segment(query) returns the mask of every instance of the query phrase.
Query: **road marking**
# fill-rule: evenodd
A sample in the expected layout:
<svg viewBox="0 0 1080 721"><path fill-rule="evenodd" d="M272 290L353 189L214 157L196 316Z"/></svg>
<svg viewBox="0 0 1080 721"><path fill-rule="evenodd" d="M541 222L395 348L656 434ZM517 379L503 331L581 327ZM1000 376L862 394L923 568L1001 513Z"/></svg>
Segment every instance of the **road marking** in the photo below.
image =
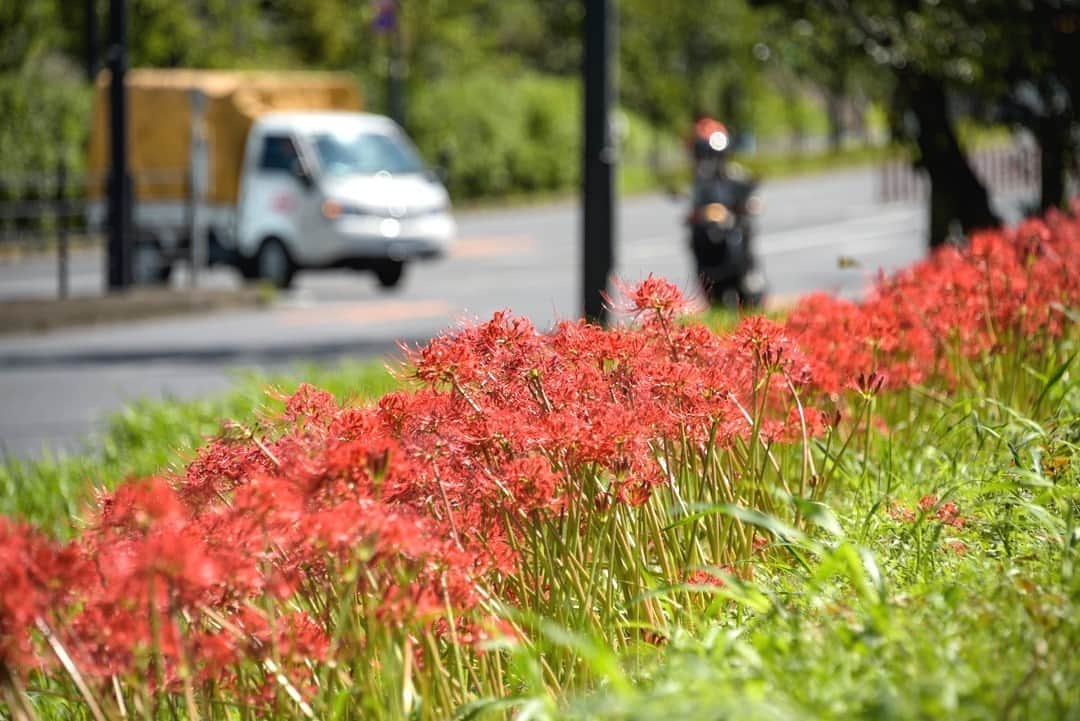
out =
<svg viewBox="0 0 1080 721"><path fill-rule="evenodd" d="M520 253L530 250L534 247L534 237L526 235L508 235L502 236L477 237L460 239L451 247L451 258L468 258L487 257Z"/></svg>
<svg viewBox="0 0 1080 721"><path fill-rule="evenodd" d="M799 252L804 250L826 248L849 249L851 253L861 254L894 246L904 247L909 231L917 236L917 228L901 228L895 227L875 232L860 232L856 234L846 235L811 237L805 234L801 235L784 236L779 242L775 242L777 235L764 236L759 243L760 253L765 257Z"/></svg>
<svg viewBox="0 0 1080 721"><path fill-rule="evenodd" d="M758 231L757 247L763 255L781 254L803 250L858 243L861 239L878 238L891 234L897 234L910 231L919 232L919 209L901 208L869 217L856 217L776 231L766 232ZM629 253L631 257L649 258L667 254L670 247L686 248L685 231L677 234L650 237L631 241L630 246L640 246ZM889 225L889 230L876 230L870 233L859 228L879 229L882 224ZM901 226L905 222L911 223L910 227Z"/></svg>
<svg viewBox="0 0 1080 721"><path fill-rule="evenodd" d="M422 300L420 301L398 301L327 304L308 308L280 311L275 314L278 321L285 326L306 326L340 324L365 324L446 316L451 311L448 302L444 300Z"/></svg>

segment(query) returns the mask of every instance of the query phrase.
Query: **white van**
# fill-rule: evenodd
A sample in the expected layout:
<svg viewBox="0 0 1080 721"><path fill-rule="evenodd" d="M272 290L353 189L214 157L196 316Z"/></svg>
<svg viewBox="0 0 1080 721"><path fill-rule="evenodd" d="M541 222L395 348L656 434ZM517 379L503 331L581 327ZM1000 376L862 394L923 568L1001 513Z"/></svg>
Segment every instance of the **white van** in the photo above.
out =
<svg viewBox="0 0 1080 721"><path fill-rule="evenodd" d="M399 282L406 262L445 256L456 232L447 191L435 173L426 168L407 136L389 118L361 113L270 113L256 120L248 135L236 217L236 262L247 277L268 279L280 287L289 286L296 269L344 267L374 271L380 285L389 289Z"/></svg>
<svg viewBox="0 0 1080 721"><path fill-rule="evenodd" d="M137 283L165 283L175 263L234 265L246 278L267 280L280 287L288 287L298 269L344 268L372 271L384 289L399 285L406 263L445 256L456 233L447 192L438 175L427 167L402 129L389 118L362 112L359 90L349 76L332 73L138 69L126 74L129 102L129 161L134 195L132 272ZM98 77L88 160L91 222L102 222L105 215L104 185L109 169L108 73Z"/></svg>

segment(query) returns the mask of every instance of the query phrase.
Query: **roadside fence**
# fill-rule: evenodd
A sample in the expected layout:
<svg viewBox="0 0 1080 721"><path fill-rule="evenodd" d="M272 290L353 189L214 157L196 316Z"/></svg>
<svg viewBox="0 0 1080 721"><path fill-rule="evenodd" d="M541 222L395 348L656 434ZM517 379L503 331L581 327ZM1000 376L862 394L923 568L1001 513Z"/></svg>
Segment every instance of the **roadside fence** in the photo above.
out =
<svg viewBox="0 0 1080 721"><path fill-rule="evenodd" d="M1040 160L1037 148L1025 142L979 149L968 157L973 171L991 193L1005 193L1023 191L1037 191L1040 183ZM909 160L892 160L884 163L879 167L877 200L882 203L907 202L926 198L929 188L929 180L925 170L914 167Z"/></svg>
<svg viewBox="0 0 1080 721"><path fill-rule="evenodd" d="M99 229L91 226L87 214L86 177L69 171L62 161L50 172L11 174L0 175L0 253L7 255L12 253L49 251L50 245L55 246L57 265L57 292L60 299L69 296L69 249L73 240L81 246L99 245L101 241Z"/></svg>
<svg viewBox="0 0 1080 721"><path fill-rule="evenodd" d="M71 294L70 265L72 250L104 252L107 223L106 180L99 175L71 171L61 162L49 171L0 174L0 260L25 254L46 255L56 252L57 297L66 298ZM156 170L133 175L132 186L136 194L134 212L138 212L138 192L152 193L155 188L191 185L187 170ZM134 250L139 235L137 228L132 227L132 245Z"/></svg>

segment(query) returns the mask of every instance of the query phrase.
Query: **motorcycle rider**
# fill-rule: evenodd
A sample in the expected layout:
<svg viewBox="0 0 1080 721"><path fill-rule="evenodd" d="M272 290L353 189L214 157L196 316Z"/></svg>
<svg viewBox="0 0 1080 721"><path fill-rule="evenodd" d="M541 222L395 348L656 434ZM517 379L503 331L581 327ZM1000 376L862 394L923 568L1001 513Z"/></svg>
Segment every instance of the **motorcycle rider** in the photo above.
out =
<svg viewBox="0 0 1080 721"><path fill-rule="evenodd" d="M741 166L728 162L731 149L731 133L723 123L702 112L697 112L695 116L695 120L690 144L696 184L700 179L707 182L722 177L728 177L737 182L749 182L749 176Z"/></svg>
<svg viewBox="0 0 1080 721"><path fill-rule="evenodd" d="M707 114L699 111L695 116L692 138L694 160L700 160L711 152L721 152L727 149L727 140L730 136L725 125ZM709 140L716 136L715 145L710 144ZM720 132L720 136L714 135Z"/></svg>
<svg viewBox="0 0 1080 721"><path fill-rule="evenodd" d="M752 249L753 225L751 217L757 210L758 202L754 195L756 184L741 166L730 162L731 134L725 125L704 113L698 113L695 118L691 149L693 157L694 177L691 195L690 239L698 274L706 294L711 300L729 305L760 305L763 301L765 289L764 277L758 269ZM724 209L722 224L716 223L718 205Z"/></svg>

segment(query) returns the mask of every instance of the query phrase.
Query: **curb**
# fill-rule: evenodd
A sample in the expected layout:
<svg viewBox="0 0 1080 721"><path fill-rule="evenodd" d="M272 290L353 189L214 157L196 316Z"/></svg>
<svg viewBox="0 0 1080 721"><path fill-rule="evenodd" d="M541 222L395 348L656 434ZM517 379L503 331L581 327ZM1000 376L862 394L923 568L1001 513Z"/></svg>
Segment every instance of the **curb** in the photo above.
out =
<svg viewBox="0 0 1080 721"><path fill-rule="evenodd" d="M261 287L245 287L237 290L205 289L138 289L114 295L74 298L59 300L16 300L0 302L0 334L44 332L69 327L136 320L231 309L268 307L272 299L272 293Z"/></svg>

